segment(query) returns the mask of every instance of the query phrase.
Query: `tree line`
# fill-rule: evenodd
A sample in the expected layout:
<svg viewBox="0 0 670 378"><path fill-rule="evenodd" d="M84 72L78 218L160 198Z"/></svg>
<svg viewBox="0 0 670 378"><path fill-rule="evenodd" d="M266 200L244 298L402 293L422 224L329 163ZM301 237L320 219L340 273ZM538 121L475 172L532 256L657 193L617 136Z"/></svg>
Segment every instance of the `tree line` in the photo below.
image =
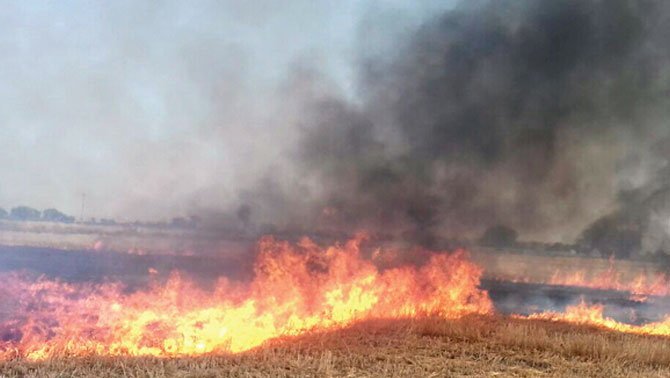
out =
<svg viewBox="0 0 670 378"><path fill-rule="evenodd" d="M42 211L28 206L17 206L8 211L3 208L0 208L0 219L19 221L44 221L66 223L75 223L75 217L66 214L54 208L46 209Z"/></svg>
<svg viewBox="0 0 670 378"><path fill-rule="evenodd" d="M42 211L28 206L17 206L8 211L0 206L0 220L21 221L38 221L74 224L77 218L66 214L54 208L46 209ZM126 222L118 222L114 219L110 218L90 218L86 220L80 220L79 223L91 225L96 225L111 226L115 225L136 226L155 228L187 228L191 229L196 228L201 219L197 216L190 216L188 217L176 217L171 219L171 221L145 222L136 221Z"/></svg>

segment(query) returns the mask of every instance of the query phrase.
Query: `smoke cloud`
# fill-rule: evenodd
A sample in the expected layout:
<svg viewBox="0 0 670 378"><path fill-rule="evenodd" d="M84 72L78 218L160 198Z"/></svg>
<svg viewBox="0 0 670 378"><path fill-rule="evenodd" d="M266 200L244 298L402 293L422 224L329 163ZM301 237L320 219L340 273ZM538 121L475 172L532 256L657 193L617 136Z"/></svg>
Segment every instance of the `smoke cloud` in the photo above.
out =
<svg viewBox="0 0 670 378"><path fill-rule="evenodd" d="M328 230L370 229L431 244L436 237L473 237L489 226L501 223L518 229L523 238L550 241L574 241L584 228L601 217L617 212L642 214L638 225L647 229L646 220L652 215L653 235L667 234L670 215L669 207L644 205L661 195L667 203L668 115L670 93L669 56L670 8L663 1L544 1L470 1L425 21L416 30L399 37L385 54L361 52L359 62L358 99L348 100L331 93L308 96L299 120L301 131L295 161L300 176L290 189L271 190L267 181L262 187L277 196L286 191L282 206L273 215L286 225L289 218L308 228ZM259 207L271 208L277 199L265 200L262 192L255 197Z"/></svg>
<svg viewBox="0 0 670 378"><path fill-rule="evenodd" d="M24 4L4 14L1 44L9 57L2 64L0 100L4 137L0 142L3 164L0 206L9 207L24 203L40 208L55 207L78 216L81 194L87 193L87 216L137 219L199 214L207 227L239 227L249 232L349 234L362 229L432 245L437 239L476 237L486 228L501 223L518 231L521 239L571 242L584 236L583 230L597 223L639 229L639 245L650 252L670 246L669 169L670 113L670 7L665 1L485 0L457 4L385 5L375 2L297 2L281 7L272 2L204 3L196 7L167 2L159 6L125 1L101 7L72 3L78 14Z"/></svg>

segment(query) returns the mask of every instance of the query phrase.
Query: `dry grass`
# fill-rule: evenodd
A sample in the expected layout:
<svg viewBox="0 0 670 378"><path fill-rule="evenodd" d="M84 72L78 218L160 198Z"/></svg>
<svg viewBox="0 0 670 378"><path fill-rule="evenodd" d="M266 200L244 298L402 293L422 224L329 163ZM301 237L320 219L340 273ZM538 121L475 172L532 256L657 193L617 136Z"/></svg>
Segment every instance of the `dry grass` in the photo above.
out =
<svg viewBox="0 0 670 378"><path fill-rule="evenodd" d="M0 364L0 376L53 377L291 377L297 376L312 377L344 376L349 377L514 376L522 377L541 376L598 376L603 377L670 376L670 344L667 339L613 333L586 327L578 327L541 321L527 321L496 317L469 317L453 321L434 319L407 321L368 321L343 330L308 335L272 342L260 349L240 355L166 359L144 358L108 358L92 357L72 359L65 358L36 363L13 361Z"/></svg>

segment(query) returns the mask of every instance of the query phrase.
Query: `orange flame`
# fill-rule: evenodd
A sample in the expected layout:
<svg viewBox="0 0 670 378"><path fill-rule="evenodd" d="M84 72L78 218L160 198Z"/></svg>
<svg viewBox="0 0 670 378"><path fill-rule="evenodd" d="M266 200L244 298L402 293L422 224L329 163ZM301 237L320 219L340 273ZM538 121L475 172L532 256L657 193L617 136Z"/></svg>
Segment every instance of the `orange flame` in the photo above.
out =
<svg viewBox="0 0 670 378"><path fill-rule="evenodd" d="M670 317L666 317L663 321L638 325L633 325L620 322L603 315L603 305L588 305L583 302L579 304L574 306L568 306L564 313L548 312L533 314L526 316L517 316L518 318L533 319L538 319L571 323L576 324L595 326L619 332L638 334L662 336L670 336Z"/></svg>
<svg viewBox="0 0 670 378"><path fill-rule="evenodd" d="M640 273L633 277L626 280L623 276L622 271L617 268L615 261L611 257L608 269L599 274L589 275L586 270L582 270L571 273L562 272L558 270L554 272L548 283L552 285L575 286L596 289L622 291L630 292L635 298L642 299L649 295L660 296L666 296L670 295L670 281L667 276L661 273L654 274Z"/></svg>
<svg viewBox="0 0 670 378"><path fill-rule="evenodd" d="M255 265L255 279L245 285L220 279L213 290L205 290L174 273L165 285L154 285L146 290L124 295L122 285L113 283L93 285L71 284L47 280L30 282L17 276L6 280L6 285L0 292L0 299L14 307L5 308L0 316L1 360L15 357L37 360L58 356L102 355L157 356L194 355L213 352L234 353L257 347L269 339L310 331L345 326L355 321L370 318L395 318L427 315L451 318L473 313L484 314L492 312L493 308L487 293L478 288L482 270L464 258L464 251L448 254L434 254L423 267L408 266L381 271L360 256L361 237L323 250L306 238L296 245L264 237L259 243L259 253Z"/></svg>

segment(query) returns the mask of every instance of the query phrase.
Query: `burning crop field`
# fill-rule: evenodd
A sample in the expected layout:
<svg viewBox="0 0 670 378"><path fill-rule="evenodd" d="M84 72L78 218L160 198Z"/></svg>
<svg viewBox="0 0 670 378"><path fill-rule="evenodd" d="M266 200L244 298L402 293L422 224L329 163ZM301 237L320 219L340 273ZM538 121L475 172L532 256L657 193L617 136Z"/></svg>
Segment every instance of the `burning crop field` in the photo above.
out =
<svg viewBox="0 0 670 378"><path fill-rule="evenodd" d="M182 271L161 272L149 267L141 282L131 287L99 271L105 282L56 279L34 274L40 265L35 262L31 273L3 272L0 366L3 374L21 376L220 376L337 376L478 375L501 374L528 376L539 374L629 376L633 374L665 375L670 361L670 311L663 313L664 304L670 310L670 299L657 280L642 288L639 277L629 291L620 280L604 284L597 279L556 283L556 273L544 283L516 283L492 279L463 249L451 252L411 251L412 263L403 262L398 251L375 247L362 235L344 242L322 247L306 237L294 243L265 236L256 245L250 278L231 279L213 274L207 283L194 281L188 263ZM511 295L523 297L525 313L511 313L508 308ZM653 321L641 320L637 315L642 307L659 317ZM73 252L61 251L60 264L67 265ZM545 300L543 309L532 302L541 296ZM614 275L615 264L607 272Z"/></svg>
<svg viewBox="0 0 670 378"><path fill-rule="evenodd" d="M371 262L361 259L357 239L343 246L321 249L307 240L296 246L268 239L260 242L258 256L254 266L254 278L249 284L241 285L222 279L209 291L202 291L175 273L165 283L127 295L123 294L118 285L80 286L48 281L26 282L17 277L8 277L3 299L8 303L15 303L17 308L10 310L2 331L8 341L3 353L5 359L15 357L38 360L61 356L77 356L91 354L105 356L187 356L210 353L239 353L253 349L270 339L301 334L311 330L327 330L349 325L359 319L408 318L432 315L448 319L470 314L486 314L492 312L492 304L486 293L477 287L481 271L458 253L453 255L435 255L422 267L401 267L379 272Z"/></svg>
<svg viewBox="0 0 670 378"><path fill-rule="evenodd" d="M0 169L0 377L398 376L670 376L670 2L663 0L432 0L413 2L368 0L212 1L193 3L172 1L52 2L25 0L0 5Z"/></svg>

